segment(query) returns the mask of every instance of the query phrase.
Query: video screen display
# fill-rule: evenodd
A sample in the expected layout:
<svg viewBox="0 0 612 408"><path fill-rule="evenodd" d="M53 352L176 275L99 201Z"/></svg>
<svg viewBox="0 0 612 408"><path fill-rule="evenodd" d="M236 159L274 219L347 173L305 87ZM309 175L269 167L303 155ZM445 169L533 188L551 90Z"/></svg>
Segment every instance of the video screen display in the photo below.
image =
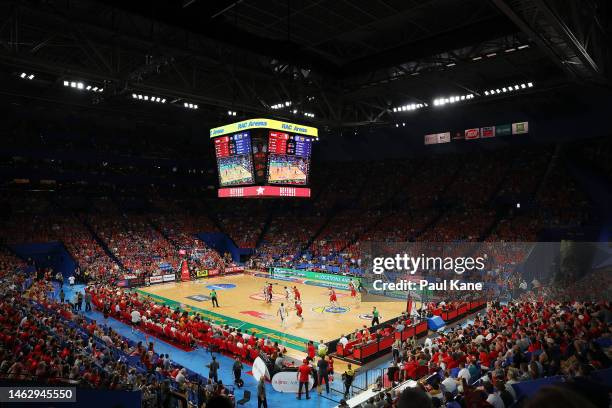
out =
<svg viewBox="0 0 612 408"><path fill-rule="evenodd" d="M309 164L309 158L287 155L269 154L268 173L268 184L306 185L308 180Z"/></svg>
<svg viewBox="0 0 612 408"><path fill-rule="evenodd" d="M253 166L250 154L248 155L243 155L218 158L218 166L220 185L224 187L229 186L254 184L253 170Z"/></svg>

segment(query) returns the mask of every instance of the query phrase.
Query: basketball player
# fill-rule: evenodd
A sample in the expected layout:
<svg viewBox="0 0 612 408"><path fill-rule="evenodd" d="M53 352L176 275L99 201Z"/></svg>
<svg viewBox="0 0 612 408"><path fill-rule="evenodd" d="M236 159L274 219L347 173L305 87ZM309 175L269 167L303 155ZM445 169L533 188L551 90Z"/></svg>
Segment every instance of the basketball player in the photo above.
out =
<svg viewBox="0 0 612 408"><path fill-rule="evenodd" d="M293 287L294 295L294 299L297 301L301 301L301 295L299 291L296 286Z"/></svg>
<svg viewBox="0 0 612 408"><path fill-rule="evenodd" d="M284 303L281 303L277 312L277 315L280 316L281 322L281 326L284 328L286 325L287 312L285 306L284 308Z"/></svg>
<svg viewBox="0 0 612 408"><path fill-rule="evenodd" d="M303 310L299 301L296 300L295 303L296 315L301 319L302 323L304 319L302 314L303 312Z"/></svg>
<svg viewBox="0 0 612 408"><path fill-rule="evenodd" d="M290 299L291 294L290 291L286 285L284 288L285 293L285 297L288 302Z"/></svg>
<svg viewBox="0 0 612 408"><path fill-rule="evenodd" d="M267 301L268 303L272 303L273 293L273 288L271 283L268 284L267 293Z"/></svg>
<svg viewBox="0 0 612 408"><path fill-rule="evenodd" d="M331 286L329 289L329 297L331 305L334 308L338 306L337 301L337 297L335 291Z"/></svg>
<svg viewBox="0 0 612 408"><path fill-rule="evenodd" d="M354 283L352 279L351 279L348 284L350 292L350 295L355 301L357 296L357 291Z"/></svg>

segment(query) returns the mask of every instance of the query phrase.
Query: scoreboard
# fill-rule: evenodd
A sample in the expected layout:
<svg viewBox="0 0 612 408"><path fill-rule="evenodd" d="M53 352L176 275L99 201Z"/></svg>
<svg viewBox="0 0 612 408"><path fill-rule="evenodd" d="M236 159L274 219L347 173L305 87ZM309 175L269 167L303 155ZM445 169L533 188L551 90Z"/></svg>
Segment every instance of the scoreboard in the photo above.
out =
<svg viewBox="0 0 612 408"><path fill-rule="evenodd" d="M251 140L249 132L241 132L243 133L238 133L228 136L217 137L214 142L215 144L215 152L217 158L222 158L237 155L245 155L251 153Z"/></svg>
<svg viewBox="0 0 612 408"><path fill-rule="evenodd" d="M312 146L313 138L311 137L299 135L291 135L286 133L271 131L269 134L269 145L268 149L270 154L287 155L294 155L302 157L310 157L312 150Z"/></svg>
<svg viewBox="0 0 612 408"><path fill-rule="evenodd" d="M316 128L268 119L250 119L211 129L210 136L213 140L220 182L219 197L278 197L282 196L301 197L309 197L311 189L307 188L313 143L318 140L318 132Z"/></svg>

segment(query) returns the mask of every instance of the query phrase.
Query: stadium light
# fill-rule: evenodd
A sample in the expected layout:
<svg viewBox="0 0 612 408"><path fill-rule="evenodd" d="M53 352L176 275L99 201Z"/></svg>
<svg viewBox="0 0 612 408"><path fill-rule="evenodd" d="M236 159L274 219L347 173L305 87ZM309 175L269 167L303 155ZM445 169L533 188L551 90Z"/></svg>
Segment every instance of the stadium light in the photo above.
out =
<svg viewBox="0 0 612 408"><path fill-rule="evenodd" d="M533 87L534 86L533 82L529 82L527 83L521 83L519 84L517 83L505 86L500 89L501 88L492 89L487 91L483 91L485 96L490 96L502 93L514 92L522 90Z"/></svg>
<svg viewBox="0 0 612 408"><path fill-rule="evenodd" d="M166 99L156 96L152 96L140 94L132 93L132 98L135 99L143 100L152 102L161 103L166 103Z"/></svg>
<svg viewBox="0 0 612 408"><path fill-rule="evenodd" d="M230 110L229 109L227 113L229 117L230 116L236 116L237 113L234 111Z"/></svg>
<svg viewBox="0 0 612 408"><path fill-rule="evenodd" d="M393 112L401 112L412 111L420 109L428 105L421 103L410 103L412 104L408 104L392 108Z"/></svg>
<svg viewBox="0 0 612 408"><path fill-rule="evenodd" d="M304 111L304 116L312 118L314 118L315 115L313 114L315 113L305 112Z"/></svg>
<svg viewBox="0 0 612 408"><path fill-rule="evenodd" d="M63 80L63 85L64 87L68 87L80 90L85 90L87 91L100 93L104 91L104 88L100 87L90 84L79 81L73 81Z"/></svg>
<svg viewBox="0 0 612 408"><path fill-rule="evenodd" d="M290 107L292 105L292 101L286 101L284 102L277 103L275 104L270 106L271 109L276 110L281 109L286 107Z"/></svg>
<svg viewBox="0 0 612 408"><path fill-rule="evenodd" d="M457 95L453 95L448 97L442 98L437 98L433 100L433 105L436 106L442 106L448 104L454 104L463 101L469 100L474 98L474 94L469 93L471 94Z"/></svg>
<svg viewBox="0 0 612 408"><path fill-rule="evenodd" d="M19 76L21 79L32 80L35 78L35 74L23 72L22 71L19 75Z"/></svg>

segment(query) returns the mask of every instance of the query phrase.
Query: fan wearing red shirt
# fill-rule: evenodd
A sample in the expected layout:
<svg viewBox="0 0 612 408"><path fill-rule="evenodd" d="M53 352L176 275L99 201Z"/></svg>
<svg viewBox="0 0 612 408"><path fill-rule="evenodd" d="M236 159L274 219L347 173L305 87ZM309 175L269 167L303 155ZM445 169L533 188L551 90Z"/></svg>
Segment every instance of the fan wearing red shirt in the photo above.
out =
<svg viewBox="0 0 612 408"><path fill-rule="evenodd" d="M308 364L308 360L304 359L302 365L298 369L297 374L297 378L299 382L299 387L298 392L297 399L301 399L302 387L304 386L305 389L306 399L310 399L309 394L309 376L311 372L311 368Z"/></svg>
<svg viewBox="0 0 612 408"><path fill-rule="evenodd" d="M307 351L308 359L313 360L316 354L316 350L312 341L309 341L307 347Z"/></svg>

